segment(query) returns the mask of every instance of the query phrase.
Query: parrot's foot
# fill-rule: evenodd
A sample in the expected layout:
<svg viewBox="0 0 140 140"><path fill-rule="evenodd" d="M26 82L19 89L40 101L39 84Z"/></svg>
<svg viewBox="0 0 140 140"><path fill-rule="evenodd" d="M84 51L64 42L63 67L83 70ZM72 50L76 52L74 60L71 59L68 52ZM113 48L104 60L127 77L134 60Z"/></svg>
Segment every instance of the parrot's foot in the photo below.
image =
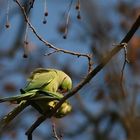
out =
<svg viewBox="0 0 140 140"><path fill-rule="evenodd" d="M21 94L25 94L26 92L22 89L20 89Z"/></svg>

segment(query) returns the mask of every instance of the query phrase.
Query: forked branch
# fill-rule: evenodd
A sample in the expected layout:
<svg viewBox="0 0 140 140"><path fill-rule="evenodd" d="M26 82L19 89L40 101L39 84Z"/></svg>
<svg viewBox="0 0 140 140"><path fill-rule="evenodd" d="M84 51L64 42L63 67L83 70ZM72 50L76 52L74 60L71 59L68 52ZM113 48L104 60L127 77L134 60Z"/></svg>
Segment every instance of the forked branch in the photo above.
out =
<svg viewBox="0 0 140 140"><path fill-rule="evenodd" d="M89 82L90 82L90 81L98 72L102 70L105 65L110 61L112 57L118 53L122 48L123 50L124 45L117 45L116 47L111 50L107 55L106 53L106 56L102 58L102 62L93 70L90 72L89 73L85 78L86 79L84 79L74 88L65 96L64 96L52 111L50 114L50 116L53 116L60 107L66 100L74 95ZM139 15L135 22L132 26L128 33L126 35L122 40L120 43L120 44L124 43L128 43L133 36L135 32L136 32L140 25L140 17ZM31 127L27 132L29 133L27 134L31 134L47 117L46 115L46 117L44 116L45 117L41 116L44 118L40 121L37 120Z"/></svg>
<svg viewBox="0 0 140 140"><path fill-rule="evenodd" d="M123 47L125 46L120 44L127 43L128 43L132 37L139 27L140 25L140 16L136 19L135 23L134 23L129 31L126 35L122 40L119 45L118 45L111 50L105 57L103 57L101 62L95 69L91 70L91 64L92 66L91 59L92 61L91 55L87 54L84 54L70 51L58 48L53 45L47 41L42 38L37 32L33 26L30 22L28 18L24 9L24 7L22 7L18 0L15 0L16 4L17 3L21 10L24 16L25 20L28 24L32 31L41 42L42 42L50 48L57 52L61 52L77 56L77 57L81 57L80 56L88 58L89 62L89 67L90 71L85 78L79 84L63 97L60 101L52 111L53 112L50 112L49 116L43 116L39 117L37 121L32 125L26 133L27 136L28 134L28 140L31 140L32 138L32 134L35 129L47 118L48 118L52 117L64 102L69 98L74 95L88 83L97 73L101 71L106 64L110 61L112 57L118 53Z"/></svg>

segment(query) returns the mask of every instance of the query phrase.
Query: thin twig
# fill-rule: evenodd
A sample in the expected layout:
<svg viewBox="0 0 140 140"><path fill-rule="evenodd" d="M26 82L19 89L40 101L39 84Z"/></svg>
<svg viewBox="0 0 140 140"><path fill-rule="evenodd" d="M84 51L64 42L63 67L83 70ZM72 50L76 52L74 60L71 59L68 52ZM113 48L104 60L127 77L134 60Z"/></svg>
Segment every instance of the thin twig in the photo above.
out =
<svg viewBox="0 0 140 140"><path fill-rule="evenodd" d="M33 7L35 0L30 0L29 5L30 5L29 7L28 14L30 11Z"/></svg>
<svg viewBox="0 0 140 140"><path fill-rule="evenodd" d="M54 136L53 137L57 140L61 140L61 137L60 139L58 135L57 135L55 122L53 120L52 125L52 129Z"/></svg>
<svg viewBox="0 0 140 140"><path fill-rule="evenodd" d="M69 5L68 12L67 10L66 20L65 29L63 37L65 40L67 38L68 30L69 21L70 17L70 11L72 6L73 0L71 0L70 4Z"/></svg>
<svg viewBox="0 0 140 140"><path fill-rule="evenodd" d="M54 51L53 51L44 55L49 56L60 51L56 50Z"/></svg>
<svg viewBox="0 0 140 140"><path fill-rule="evenodd" d="M23 14L25 20L34 34L35 34L37 38L47 46L52 49L56 51L54 52L61 52L66 53L72 55L74 55L78 57L84 57L88 59L88 71L91 71L93 62L92 58L92 54L79 53L71 51L70 51L63 49L58 48L53 45L47 41L42 38L37 32L29 20L29 19L25 11L24 7L22 7L22 6L18 0L15 0L16 4L17 3L21 10Z"/></svg>
<svg viewBox="0 0 140 140"><path fill-rule="evenodd" d="M91 58L93 58L92 54L90 54L88 60L88 72L91 72L93 69L92 65L93 67L93 59Z"/></svg>
<svg viewBox="0 0 140 140"><path fill-rule="evenodd" d="M26 27L24 39L24 52L23 57L26 58L28 57L28 43L29 45L28 38L28 24L26 24Z"/></svg>
<svg viewBox="0 0 140 140"><path fill-rule="evenodd" d="M7 6L6 15L6 26L5 24L6 28L8 28L10 27L9 16L10 4L10 0L6 1L8 2Z"/></svg>
<svg viewBox="0 0 140 140"><path fill-rule="evenodd" d="M60 52L66 53L71 55L75 55L75 56L79 57L83 56L81 57L87 57L85 58L91 59L89 54L79 53L71 51L70 51L63 49L58 48L53 45L47 41L42 38L37 32L29 20L24 8L23 6L22 8L22 6L19 1L20 0L15 0L16 4L17 3L21 10L23 14L25 20L28 24L33 33L35 34L37 38L47 46L50 48Z"/></svg>
<svg viewBox="0 0 140 140"><path fill-rule="evenodd" d="M127 56L127 43L122 43L124 50L124 61L121 72L121 79L120 80L122 81L120 81L122 92L123 97L125 98L126 96L126 94L123 83L124 83L123 80L125 67L127 62L128 63L129 62Z"/></svg>
<svg viewBox="0 0 140 140"><path fill-rule="evenodd" d="M120 85L122 90L122 96L125 97L126 97L126 93L124 89L123 82L124 72L126 64L127 63L129 63L127 56L127 43L123 43L119 44L116 45L115 43L113 46L120 46L121 48L121 45L124 50L124 60L123 65L121 71L120 81Z"/></svg>
<svg viewBox="0 0 140 140"><path fill-rule="evenodd" d="M123 80L124 70L127 62L128 63L129 62L127 56L127 43L123 43L120 45L123 45L124 51L124 61L121 72L121 82L123 85Z"/></svg>

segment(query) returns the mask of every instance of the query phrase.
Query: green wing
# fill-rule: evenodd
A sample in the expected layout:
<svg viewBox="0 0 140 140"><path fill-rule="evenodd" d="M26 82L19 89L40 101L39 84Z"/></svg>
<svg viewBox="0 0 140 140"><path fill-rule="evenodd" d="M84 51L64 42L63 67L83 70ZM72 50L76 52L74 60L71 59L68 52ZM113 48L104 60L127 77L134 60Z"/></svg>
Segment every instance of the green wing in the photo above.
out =
<svg viewBox="0 0 140 140"><path fill-rule="evenodd" d="M24 89L26 91L28 91L34 89L38 89L42 88L42 87L47 85L53 81L56 77L56 72L50 69L51 70L47 69L39 68L40 69L36 69L31 75L28 80L28 84L27 85Z"/></svg>
<svg viewBox="0 0 140 140"><path fill-rule="evenodd" d="M62 94L58 92L44 91L37 91L41 93L39 94L42 94L46 96L54 97L55 98L60 99L64 97L63 94Z"/></svg>

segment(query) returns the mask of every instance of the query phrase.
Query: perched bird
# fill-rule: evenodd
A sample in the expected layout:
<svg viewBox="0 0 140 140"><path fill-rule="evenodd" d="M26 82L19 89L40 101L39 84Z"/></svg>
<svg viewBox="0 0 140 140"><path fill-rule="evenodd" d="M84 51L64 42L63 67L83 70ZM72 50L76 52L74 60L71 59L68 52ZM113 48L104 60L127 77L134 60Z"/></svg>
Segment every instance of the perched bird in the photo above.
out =
<svg viewBox="0 0 140 140"><path fill-rule="evenodd" d="M63 98L64 96L63 94L70 90L72 87L72 81L70 77L65 73L62 71L55 69L50 69L38 68L32 72L27 81L27 84L24 89L21 89L21 95L10 97L0 99L0 103L3 102L13 102L19 104L16 108L9 113L2 119L0 121L1 127L7 126L6 125L10 122L25 108L30 105L32 106L42 114L45 115L49 114L50 112L56 105L59 101L59 100ZM65 101L57 111L54 117L59 118L66 116L70 111L71 113L72 108L68 101Z"/></svg>

